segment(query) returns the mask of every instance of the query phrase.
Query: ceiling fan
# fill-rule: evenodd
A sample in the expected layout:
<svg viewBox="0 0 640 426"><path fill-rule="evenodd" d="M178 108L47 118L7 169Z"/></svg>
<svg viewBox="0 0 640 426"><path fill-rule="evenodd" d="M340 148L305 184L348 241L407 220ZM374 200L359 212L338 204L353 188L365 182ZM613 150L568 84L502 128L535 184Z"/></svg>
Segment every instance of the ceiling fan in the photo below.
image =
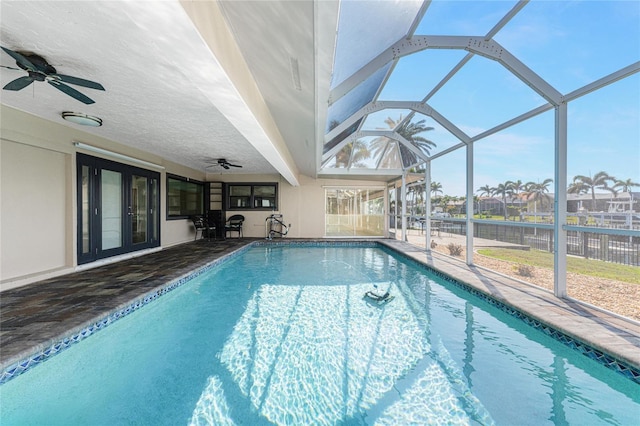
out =
<svg viewBox="0 0 640 426"><path fill-rule="evenodd" d="M19 68L15 68L6 66L1 67L16 70L22 69L28 72L27 76L20 77L10 82L3 87L4 90L18 91L30 85L35 81L46 81L55 88L83 103L90 104L96 102L91 99L77 90L64 83L66 83L98 90L105 90L101 84L89 80L62 74L58 74L55 68L39 55L35 54L20 53L1 46L2 49L14 59Z"/></svg>
<svg viewBox="0 0 640 426"><path fill-rule="evenodd" d="M227 170L231 169L229 168L231 167L242 168L242 166L240 165L233 164L229 162L226 159L222 158L218 158L220 159L216 159L206 160L209 162L216 162L207 167L218 166L220 166Z"/></svg>

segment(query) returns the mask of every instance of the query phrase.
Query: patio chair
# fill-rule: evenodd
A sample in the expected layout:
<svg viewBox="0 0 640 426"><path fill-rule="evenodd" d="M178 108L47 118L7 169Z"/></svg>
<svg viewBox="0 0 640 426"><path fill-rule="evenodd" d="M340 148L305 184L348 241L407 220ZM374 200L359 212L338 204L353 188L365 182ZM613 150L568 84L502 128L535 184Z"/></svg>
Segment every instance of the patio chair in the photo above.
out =
<svg viewBox="0 0 640 426"><path fill-rule="evenodd" d="M238 215L232 215L227 221L225 227L225 239L227 233L232 232L238 232L238 238L242 238L243 236L242 226L245 219L243 215L236 214Z"/></svg>
<svg viewBox="0 0 640 426"><path fill-rule="evenodd" d="M213 231L215 236L215 226L208 223L203 216L191 216L190 218L193 224L195 229L195 233L194 240L198 240L198 231L200 231L200 237L209 239Z"/></svg>

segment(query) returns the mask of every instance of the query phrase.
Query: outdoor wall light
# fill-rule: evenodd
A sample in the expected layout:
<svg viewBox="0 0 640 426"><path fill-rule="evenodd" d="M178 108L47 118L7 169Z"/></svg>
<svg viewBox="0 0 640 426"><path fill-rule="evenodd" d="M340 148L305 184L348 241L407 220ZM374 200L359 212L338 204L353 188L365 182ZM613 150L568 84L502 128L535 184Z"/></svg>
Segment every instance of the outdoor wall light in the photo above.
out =
<svg viewBox="0 0 640 426"><path fill-rule="evenodd" d="M63 119L72 122L76 124L95 127L99 127L102 126L102 119L98 118L99 117L91 116L86 114L66 111L61 114Z"/></svg>

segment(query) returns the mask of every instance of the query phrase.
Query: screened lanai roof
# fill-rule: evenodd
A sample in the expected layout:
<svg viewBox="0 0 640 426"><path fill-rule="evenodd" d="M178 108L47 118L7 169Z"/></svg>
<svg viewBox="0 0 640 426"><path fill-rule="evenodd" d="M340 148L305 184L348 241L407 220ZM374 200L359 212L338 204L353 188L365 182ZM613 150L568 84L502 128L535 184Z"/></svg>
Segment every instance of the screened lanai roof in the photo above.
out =
<svg viewBox="0 0 640 426"><path fill-rule="evenodd" d="M628 7L640 8L639 2L585 1L385 1L369 2L342 0L322 155L320 175L353 174L395 176L507 128L640 70L637 19L620 19ZM602 26L600 22L618 22L615 27Z"/></svg>

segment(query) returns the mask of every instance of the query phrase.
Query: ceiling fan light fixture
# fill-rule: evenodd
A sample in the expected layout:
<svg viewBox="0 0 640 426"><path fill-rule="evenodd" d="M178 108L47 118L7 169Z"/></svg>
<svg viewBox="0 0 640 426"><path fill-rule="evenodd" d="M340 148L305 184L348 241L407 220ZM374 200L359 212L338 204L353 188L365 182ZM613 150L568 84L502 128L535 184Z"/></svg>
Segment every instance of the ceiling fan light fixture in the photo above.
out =
<svg viewBox="0 0 640 426"><path fill-rule="evenodd" d="M79 113L66 111L61 114L63 119L71 122L76 124L95 127L99 127L102 126L103 121L99 117L91 116L83 113Z"/></svg>

